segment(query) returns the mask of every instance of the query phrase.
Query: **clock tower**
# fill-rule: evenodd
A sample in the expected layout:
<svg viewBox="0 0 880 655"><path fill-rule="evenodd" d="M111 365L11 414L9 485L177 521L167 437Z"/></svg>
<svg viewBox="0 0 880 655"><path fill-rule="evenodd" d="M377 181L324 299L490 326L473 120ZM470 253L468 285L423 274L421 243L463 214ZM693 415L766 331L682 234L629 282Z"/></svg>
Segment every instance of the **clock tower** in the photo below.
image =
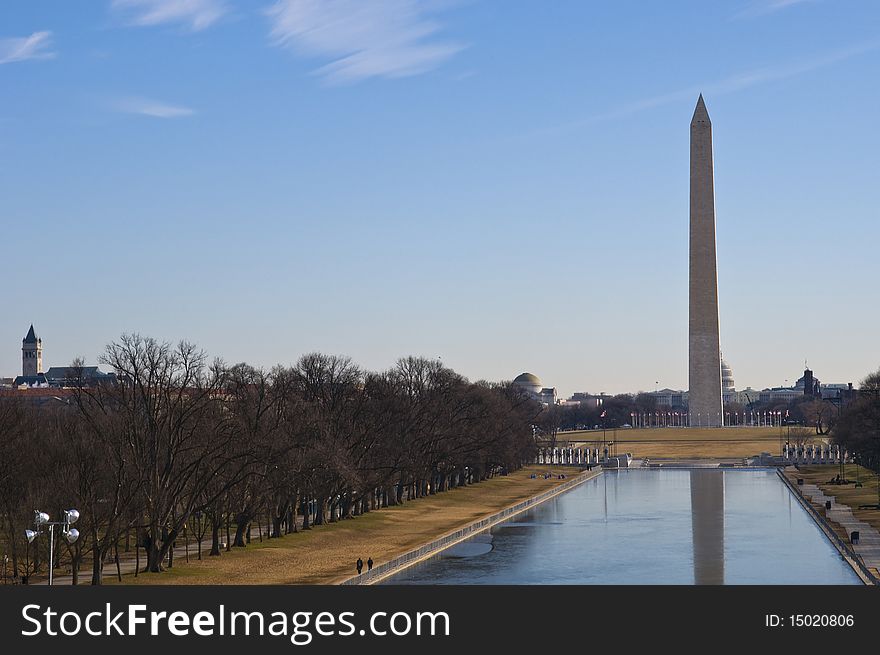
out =
<svg viewBox="0 0 880 655"><path fill-rule="evenodd" d="M31 325L29 330L22 343L22 376L34 376L43 372L42 357L42 342L35 334L33 325Z"/></svg>

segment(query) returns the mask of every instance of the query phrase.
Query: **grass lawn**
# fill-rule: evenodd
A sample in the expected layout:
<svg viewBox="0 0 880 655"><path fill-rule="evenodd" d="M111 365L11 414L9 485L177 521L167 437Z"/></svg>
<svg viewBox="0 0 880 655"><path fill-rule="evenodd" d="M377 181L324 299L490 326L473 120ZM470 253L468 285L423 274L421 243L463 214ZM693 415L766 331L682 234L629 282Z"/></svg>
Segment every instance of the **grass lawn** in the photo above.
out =
<svg viewBox="0 0 880 655"><path fill-rule="evenodd" d="M635 458L742 458L766 452L778 455L780 451L780 431L784 444L787 429L760 427L729 427L725 428L670 428L605 430L605 439L616 442L617 453L631 452ZM557 443L564 446L567 442L580 443L587 442L592 447L602 449L603 434L601 430L562 432L557 436Z"/></svg>
<svg viewBox="0 0 880 655"><path fill-rule="evenodd" d="M197 561L191 555L189 564L176 557L173 568L161 574L128 575L122 578L125 584L332 584L356 574L355 562L359 556L365 561L370 557L379 564L453 530L552 488L564 481L555 479L530 479L529 474L547 469L536 466L474 485L411 501L399 506L370 512L365 515L259 543L254 541L247 547ZM565 473L568 481L582 470L568 467L553 467L553 474Z"/></svg>

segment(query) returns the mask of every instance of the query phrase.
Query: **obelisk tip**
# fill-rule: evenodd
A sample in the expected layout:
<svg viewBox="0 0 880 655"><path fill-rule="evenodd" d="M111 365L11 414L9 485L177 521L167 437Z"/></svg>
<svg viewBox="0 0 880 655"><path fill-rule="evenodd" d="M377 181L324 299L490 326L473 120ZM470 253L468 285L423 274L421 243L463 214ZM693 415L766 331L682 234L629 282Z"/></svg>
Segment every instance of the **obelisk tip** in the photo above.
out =
<svg viewBox="0 0 880 655"><path fill-rule="evenodd" d="M711 123L705 103L702 94L700 94L696 105L692 120L692 124L697 123Z"/></svg>

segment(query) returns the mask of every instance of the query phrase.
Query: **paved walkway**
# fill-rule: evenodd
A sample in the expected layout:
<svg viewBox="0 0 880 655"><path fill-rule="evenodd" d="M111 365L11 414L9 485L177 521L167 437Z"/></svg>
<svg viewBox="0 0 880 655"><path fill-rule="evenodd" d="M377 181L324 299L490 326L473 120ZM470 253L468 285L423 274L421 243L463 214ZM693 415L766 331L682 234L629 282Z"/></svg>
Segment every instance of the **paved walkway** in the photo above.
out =
<svg viewBox="0 0 880 655"><path fill-rule="evenodd" d="M133 549L128 552L120 551L120 571L123 576L135 573L136 561L135 551ZM80 568L78 585L89 585L91 581L92 569L92 562L89 558ZM105 582L117 582L117 574L116 565L111 557L104 564L103 575ZM56 569L53 579L53 585L73 585L73 576L69 573L59 574L60 569ZM187 547L183 545L175 548L173 558L174 563L186 563ZM188 544L189 557L191 561L198 559L198 544L194 539ZM210 534L202 543L202 559L208 558L211 546ZM255 526L252 530L252 543L260 543L259 534ZM140 565L141 571L146 565L145 552L141 550ZM41 585L49 584L46 578L30 584ZM225 552L225 533L221 541L221 550ZM297 528L301 528L302 520L299 516ZM263 539L268 539L265 532ZM164 563L167 567L167 558Z"/></svg>
<svg viewBox="0 0 880 655"><path fill-rule="evenodd" d="M872 526L856 518L848 505L835 503L835 497L826 495L816 484L805 484L800 486L802 494L821 507L825 507L827 501L831 501L831 509L825 509L825 515L828 520L836 523L842 527L849 536L854 531L859 531L859 543L850 546L860 557L867 568L880 569L880 533Z"/></svg>

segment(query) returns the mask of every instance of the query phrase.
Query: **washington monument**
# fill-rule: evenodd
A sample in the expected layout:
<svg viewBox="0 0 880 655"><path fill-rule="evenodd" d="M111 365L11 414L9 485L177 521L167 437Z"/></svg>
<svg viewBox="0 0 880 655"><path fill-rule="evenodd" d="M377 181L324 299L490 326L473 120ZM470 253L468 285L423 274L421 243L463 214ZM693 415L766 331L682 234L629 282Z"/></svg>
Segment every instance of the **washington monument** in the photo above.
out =
<svg viewBox="0 0 880 655"><path fill-rule="evenodd" d="M703 98L700 94L690 127L690 228L689 249L689 425L694 426L707 426L714 427L722 425L722 395L716 250L712 132L711 122Z"/></svg>

